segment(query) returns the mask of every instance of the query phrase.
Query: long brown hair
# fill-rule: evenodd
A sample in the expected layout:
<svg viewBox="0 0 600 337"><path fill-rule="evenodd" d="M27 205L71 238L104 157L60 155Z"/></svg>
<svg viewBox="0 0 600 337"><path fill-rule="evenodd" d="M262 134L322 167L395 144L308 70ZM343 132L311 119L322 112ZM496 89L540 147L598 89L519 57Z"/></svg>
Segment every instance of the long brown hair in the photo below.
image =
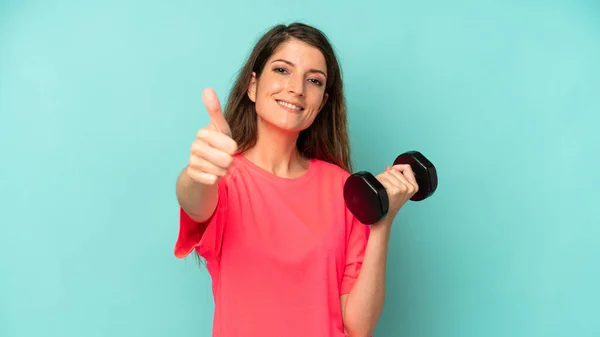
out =
<svg viewBox="0 0 600 337"><path fill-rule="evenodd" d="M336 55L328 39L323 32L316 28L302 23L293 23L286 26L282 24L274 26L259 39L238 75L230 93L224 111L224 115L231 129L233 139L238 143L238 152L243 152L255 145L257 138L257 116L254 103L249 98L247 93L253 71L259 79L268 59L281 44L293 38L309 44L319 49L324 56L327 66L328 75L325 90L328 95L328 100L309 128L300 132L297 142L297 148L304 157L310 159L314 158L335 164L348 171L352 171L347 125L346 107L341 72Z"/></svg>

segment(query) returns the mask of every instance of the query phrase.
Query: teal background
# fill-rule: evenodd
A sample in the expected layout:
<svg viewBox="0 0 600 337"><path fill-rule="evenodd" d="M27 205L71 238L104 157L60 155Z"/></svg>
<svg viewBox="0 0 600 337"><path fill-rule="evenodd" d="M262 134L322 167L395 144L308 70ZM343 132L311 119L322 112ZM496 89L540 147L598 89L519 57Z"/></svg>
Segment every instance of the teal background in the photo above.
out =
<svg viewBox="0 0 600 337"><path fill-rule="evenodd" d="M173 257L178 217L174 185L197 129L209 122L201 98L202 88L213 87L224 101L235 74L257 38L273 24L297 20L316 25L327 33L338 51L345 76L355 170L381 171L402 151L418 148L438 167L440 186L433 198L406 206L395 221L389 257L388 296L384 313L376 332L376 337L501 337L600 336L600 137L596 134L600 120L600 1L372 1L368 2L274 1L5 1L0 3L0 337L53 336L210 336L213 306L209 275L193 258L178 260Z"/></svg>

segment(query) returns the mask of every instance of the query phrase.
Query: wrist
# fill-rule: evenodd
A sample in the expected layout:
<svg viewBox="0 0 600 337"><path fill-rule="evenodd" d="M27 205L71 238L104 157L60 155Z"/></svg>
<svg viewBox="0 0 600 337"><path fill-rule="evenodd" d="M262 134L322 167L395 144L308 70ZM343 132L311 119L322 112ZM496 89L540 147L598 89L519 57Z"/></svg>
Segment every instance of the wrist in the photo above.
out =
<svg viewBox="0 0 600 337"><path fill-rule="evenodd" d="M390 230L392 226L394 219L395 215L391 214L388 214L385 216L380 220L371 226L373 227L385 229Z"/></svg>
<svg viewBox="0 0 600 337"><path fill-rule="evenodd" d="M392 222L393 220L386 217L371 226L370 233L371 236L381 237L383 239L388 239L391 233Z"/></svg>

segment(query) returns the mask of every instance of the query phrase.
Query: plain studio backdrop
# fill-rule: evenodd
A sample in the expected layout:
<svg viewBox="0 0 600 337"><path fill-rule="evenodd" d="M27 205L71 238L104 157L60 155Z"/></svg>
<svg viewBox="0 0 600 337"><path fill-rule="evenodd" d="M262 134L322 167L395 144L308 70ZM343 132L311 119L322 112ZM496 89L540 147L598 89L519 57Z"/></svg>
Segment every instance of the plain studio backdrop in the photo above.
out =
<svg viewBox="0 0 600 337"><path fill-rule="evenodd" d="M380 172L402 151L417 149L438 166L439 189L429 200L407 203L395 221L390 245L387 300L376 337L505 337L600 336L600 134L600 3L596 1L376 1L360 2L311 0L295 2L275 1L4 1L0 7L0 337L112 336L179 337L210 336L213 306L209 274L191 258L177 260L172 254L179 224L174 181L187 160L189 147L197 130L209 121L200 95L203 88L213 86L224 103L235 75L257 38L274 24L300 21L320 27L330 38L340 58L346 87L355 169Z"/></svg>

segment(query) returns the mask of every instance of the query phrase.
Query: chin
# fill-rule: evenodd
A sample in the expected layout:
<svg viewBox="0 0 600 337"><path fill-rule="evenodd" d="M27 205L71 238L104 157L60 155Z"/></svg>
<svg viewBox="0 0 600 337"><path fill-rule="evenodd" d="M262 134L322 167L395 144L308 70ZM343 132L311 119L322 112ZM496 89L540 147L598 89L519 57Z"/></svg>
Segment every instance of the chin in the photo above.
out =
<svg viewBox="0 0 600 337"><path fill-rule="evenodd" d="M298 133L302 131L307 128L308 128L309 125L305 125L291 122L292 121L280 120L270 120L268 119L263 121L267 123L273 127L274 127L282 131L292 133Z"/></svg>
<svg viewBox="0 0 600 337"><path fill-rule="evenodd" d="M279 114L272 114L270 115L263 115L265 116L258 115L261 122L266 124L270 126L285 132L292 133L298 133L304 130L310 126L310 124L298 120L294 118L289 118L289 116L282 116Z"/></svg>

